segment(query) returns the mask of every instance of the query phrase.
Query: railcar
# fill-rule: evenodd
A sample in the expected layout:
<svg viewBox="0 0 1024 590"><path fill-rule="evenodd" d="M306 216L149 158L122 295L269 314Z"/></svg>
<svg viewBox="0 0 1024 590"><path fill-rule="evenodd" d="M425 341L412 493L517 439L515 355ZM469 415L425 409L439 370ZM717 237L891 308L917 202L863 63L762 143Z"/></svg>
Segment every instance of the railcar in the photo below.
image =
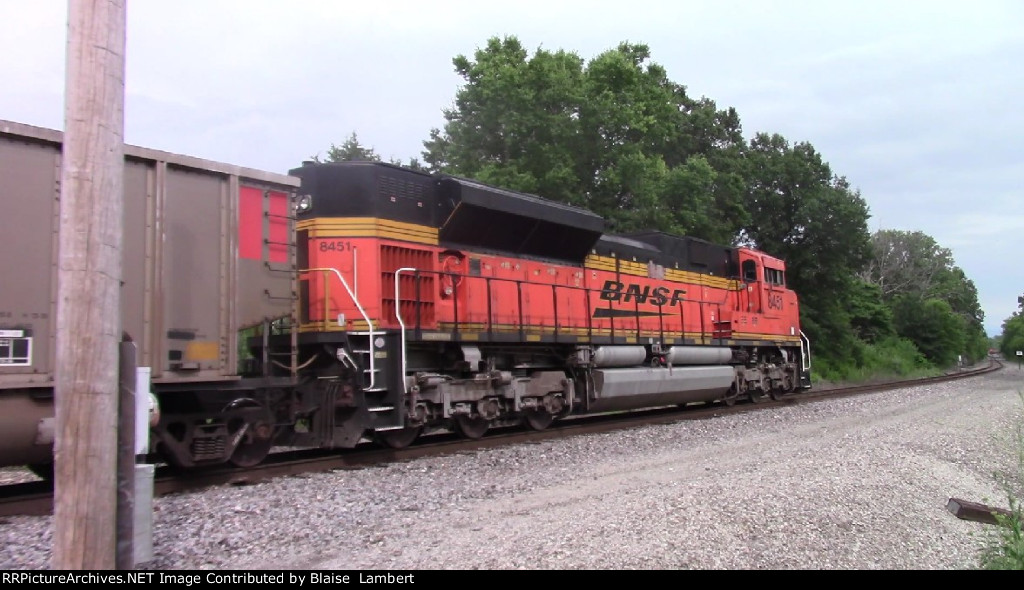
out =
<svg viewBox="0 0 1024 590"><path fill-rule="evenodd" d="M293 311L294 255L292 204L300 181L294 177L130 145L125 147L124 190L124 243L122 253L121 324L136 346L139 365L150 367L153 393L164 412L151 437L186 465L235 457L242 462L255 451L259 456L269 434L260 409L250 400L290 385L290 379L271 380L245 371L245 346L238 340L270 318L286 317ZM59 131L0 120L0 235L5 239L0 256L0 465L32 465L45 474L52 463L54 434L54 382L57 292L57 235L59 219L62 135Z"/></svg>
<svg viewBox="0 0 1024 590"><path fill-rule="evenodd" d="M175 465L190 467L229 462L246 467L261 462L274 445L350 448L367 439L400 449L426 433L452 430L476 439L495 426L525 425L536 430L577 415L702 402L760 401L809 387L810 345L800 330L798 296L785 286L786 263L765 253L656 232L615 235L606 232L604 219L590 211L452 176L430 174L378 162L307 163L283 175L127 146L122 324L138 345L141 364L151 367L159 417L152 427L153 452ZM60 132L0 121L0 184L5 212L0 227L11 248L0 251L0 272L23 279L0 290L0 466L52 462L56 233L59 198Z"/></svg>

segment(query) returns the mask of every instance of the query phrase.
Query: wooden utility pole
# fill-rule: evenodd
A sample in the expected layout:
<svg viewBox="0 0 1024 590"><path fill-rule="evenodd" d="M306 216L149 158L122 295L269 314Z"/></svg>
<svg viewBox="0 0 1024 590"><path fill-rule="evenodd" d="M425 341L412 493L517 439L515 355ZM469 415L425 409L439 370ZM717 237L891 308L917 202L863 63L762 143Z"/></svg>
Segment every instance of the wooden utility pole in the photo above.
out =
<svg viewBox="0 0 1024 590"><path fill-rule="evenodd" d="M123 151L126 12L124 0L68 0L68 32L66 62L65 125L61 179L55 385L56 416L53 569L114 569L115 563L116 476L119 343L121 339L120 297L123 227Z"/></svg>

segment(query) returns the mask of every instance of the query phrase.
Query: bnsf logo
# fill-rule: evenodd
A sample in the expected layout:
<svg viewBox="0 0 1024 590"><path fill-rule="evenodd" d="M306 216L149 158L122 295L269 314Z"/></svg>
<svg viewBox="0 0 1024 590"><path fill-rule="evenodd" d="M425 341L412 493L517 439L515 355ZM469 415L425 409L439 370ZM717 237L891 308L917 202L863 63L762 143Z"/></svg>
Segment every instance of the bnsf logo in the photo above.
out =
<svg viewBox="0 0 1024 590"><path fill-rule="evenodd" d="M686 291L678 289L673 291L667 287L661 286L651 289L650 285L642 287L638 284L626 284L613 280L607 280L601 290L600 299L607 301L627 303L633 301L640 304L647 303L657 306L663 306L667 304L674 306L683 301Z"/></svg>

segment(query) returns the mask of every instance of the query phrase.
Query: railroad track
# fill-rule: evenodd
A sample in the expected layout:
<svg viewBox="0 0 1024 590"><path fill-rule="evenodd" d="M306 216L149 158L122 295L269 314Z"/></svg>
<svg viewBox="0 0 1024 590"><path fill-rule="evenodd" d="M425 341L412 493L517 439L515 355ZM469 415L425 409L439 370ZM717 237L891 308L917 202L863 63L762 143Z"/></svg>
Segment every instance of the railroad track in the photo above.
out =
<svg viewBox="0 0 1024 590"><path fill-rule="evenodd" d="M994 359L986 366L933 377L877 383L811 391L785 396L778 400L765 399L758 403L688 405L684 407L659 408L638 412L597 415L562 420L541 431L507 428L494 429L481 439L471 440L445 433L425 436L409 447L399 450L383 448L368 442L353 449L340 450L308 449L272 453L261 465L246 469L227 467L194 470L183 473L164 467L158 468L154 484L154 496L193 491L217 485L249 485L284 476L344 469L353 469L429 456L459 453L517 443L534 443L546 440L687 420L701 420L731 414L877 392L973 377L1002 369L1002 363ZM0 486L0 517L20 515L46 515L52 513L53 497L52 481L32 481Z"/></svg>

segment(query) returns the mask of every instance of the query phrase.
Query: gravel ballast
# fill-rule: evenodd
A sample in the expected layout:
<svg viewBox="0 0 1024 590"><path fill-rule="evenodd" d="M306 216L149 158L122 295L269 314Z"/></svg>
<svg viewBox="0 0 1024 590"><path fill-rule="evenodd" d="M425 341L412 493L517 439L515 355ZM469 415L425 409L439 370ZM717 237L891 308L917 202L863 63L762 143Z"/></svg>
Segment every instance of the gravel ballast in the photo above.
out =
<svg viewBox="0 0 1024 590"><path fill-rule="evenodd" d="M154 518L154 559L141 569L351 569L400 570L476 569L975 569L991 526L958 519L945 509L949 497L1007 507L1006 495L993 474L1016 469L1012 437L1024 418L1024 374L1015 367L967 380L741 414L422 459L380 467L284 478L260 485L215 487L199 493L156 498ZM7 517L0 520L0 569L48 569L52 539L52 517Z"/></svg>

